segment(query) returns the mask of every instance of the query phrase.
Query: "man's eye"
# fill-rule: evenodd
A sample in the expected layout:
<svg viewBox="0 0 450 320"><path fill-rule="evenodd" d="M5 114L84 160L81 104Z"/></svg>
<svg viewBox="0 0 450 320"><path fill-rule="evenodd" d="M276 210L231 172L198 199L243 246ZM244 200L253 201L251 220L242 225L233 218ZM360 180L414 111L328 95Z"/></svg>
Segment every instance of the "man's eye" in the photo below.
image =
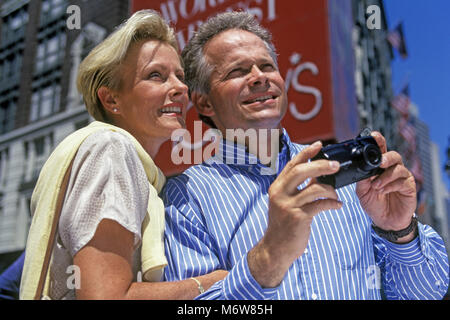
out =
<svg viewBox="0 0 450 320"><path fill-rule="evenodd" d="M246 74L248 71L246 69L242 68L238 68L234 69L228 73L227 78L232 78L239 77Z"/></svg>
<svg viewBox="0 0 450 320"><path fill-rule="evenodd" d="M264 72L264 71L268 72L266 71L274 71L275 69L275 67L271 64L268 63L263 65L260 68L260 70Z"/></svg>

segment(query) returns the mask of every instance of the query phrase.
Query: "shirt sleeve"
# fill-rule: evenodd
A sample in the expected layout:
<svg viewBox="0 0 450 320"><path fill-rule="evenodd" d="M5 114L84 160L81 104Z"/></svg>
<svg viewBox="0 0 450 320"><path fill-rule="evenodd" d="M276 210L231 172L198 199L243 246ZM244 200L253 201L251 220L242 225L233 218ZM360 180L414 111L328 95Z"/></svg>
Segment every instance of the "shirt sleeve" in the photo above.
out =
<svg viewBox="0 0 450 320"><path fill-rule="evenodd" d="M429 226L418 223L419 236L409 243L403 244L399 244L393 243L379 236L372 230L372 234L376 261L381 270L383 291L384 291L385 298L395 300L409 300L442 299L446 293L449 283L449 265L447 253L442 238Z"/></svg>
<svg viewBox="0 0 450 320"><path fill-rule="evenodd" d="M19 296L21 277L24 263L25 255L24 251L7 269L0 274L0 300L19 300Z"/></svg>
<svg viewBox="0 0 450 320"><path fill-rule="evenodd" d="M122 134L108 130L102 130L91 135L83 142L75 156L59 224L59 236L64 247L69 250L72 257L91 240L95 233L98 225L104 218L113 220L134 234L134 240L135 249L141 242L141 225L146 214L149 192L149 188L144 169L135 149L132 143Z"/></svg>
<svg viewBox="0 0 450 320"><path fill-rule="evenodd" d="M165 248L169 266L165 269L165 280L170 281L175 281L206 274L219 269L228 269L229 273L225 279L217 282L195 299L216 300L250 300L255 299L259 300L272 299L275 295L278 288L262 288L250 273L246 254L230 269L220 264L215 248L215 240L210 237L202 219L201 211L196 205L195 195L191 195L182 179L170 179L162 193L166 208Z"/></svg>

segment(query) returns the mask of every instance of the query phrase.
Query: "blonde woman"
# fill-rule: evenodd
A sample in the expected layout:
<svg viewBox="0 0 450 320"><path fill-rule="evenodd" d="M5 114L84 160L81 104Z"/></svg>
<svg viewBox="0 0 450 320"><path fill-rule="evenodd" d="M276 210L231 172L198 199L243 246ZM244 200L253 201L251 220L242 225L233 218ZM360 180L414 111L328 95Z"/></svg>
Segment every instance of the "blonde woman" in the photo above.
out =
<svg viewBox="0 0 450 320"><path fill-rule="evenodd" d="M136 13L90 53L80 65L77 83L89 112L97 121L69 136L56 149L43 168L33 195L31 208L33 217L26 249L26 256L21 288L21 299L191 299L225 276L226 271L217 271L207 275L176 282L159 282L166 263L163 245L164 211L162 201L157 195L166 180L152 160L162 143L170 138L172 131L184 127L188 95L178 48L173 31L155 11L144 10ZM51 243L51 223L58 212L55 240ZM60 190L66 189L60 211L57 200ZM48 266L45 261L46 251L50 252ZM64 182L64 174L69 181ZM139 281L140 276L146 281Z"/></svg>

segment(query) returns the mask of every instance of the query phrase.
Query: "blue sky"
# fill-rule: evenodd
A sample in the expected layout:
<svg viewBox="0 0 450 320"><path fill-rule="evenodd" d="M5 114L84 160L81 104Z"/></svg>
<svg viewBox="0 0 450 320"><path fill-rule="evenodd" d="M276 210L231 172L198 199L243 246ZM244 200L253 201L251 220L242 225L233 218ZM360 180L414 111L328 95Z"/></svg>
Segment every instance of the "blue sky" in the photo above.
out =
<svg viewBox="0 0 450 320"><path fill-rule="evenodd" d="M403 61L396 51L392 62L393 86L394 92L397 93L408 78L410 85L410 96L413 102L418 105L420 118L429 126L431 140L439 145L441 166L445 163L447 146L450 135L450 24L447 16L450 11L450 1L446 0L384 0L385 9L388 23L390 29L394 28L398 22L403 21L404 31L409 57ZM447 184L447 188L450 189L450 181L442 168L443 181Z"/></svg>

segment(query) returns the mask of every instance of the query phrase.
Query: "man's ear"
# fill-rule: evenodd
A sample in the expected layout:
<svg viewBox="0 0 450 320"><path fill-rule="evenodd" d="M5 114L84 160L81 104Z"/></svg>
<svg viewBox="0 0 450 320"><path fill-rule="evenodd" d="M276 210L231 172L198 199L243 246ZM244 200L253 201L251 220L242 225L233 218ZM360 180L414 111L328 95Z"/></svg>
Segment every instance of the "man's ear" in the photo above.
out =
<svg viewBox="0 0 450 320"><path fill-rule="evenodd" d="M215 113L211 103L210 102L208 96L204 94L196 92L192 92L191 96L191 100L198 113L202 115L210 117L215 115Z"/></svg>
<svg viewBox="0 0 450 320"><path fill-rule="evenodd" d="M107 111L112 114L120 114L120 109L117 102L116 97L116 96L112 90L104 86L101 86L97 91L97 95L106 111Z"/></svg>

